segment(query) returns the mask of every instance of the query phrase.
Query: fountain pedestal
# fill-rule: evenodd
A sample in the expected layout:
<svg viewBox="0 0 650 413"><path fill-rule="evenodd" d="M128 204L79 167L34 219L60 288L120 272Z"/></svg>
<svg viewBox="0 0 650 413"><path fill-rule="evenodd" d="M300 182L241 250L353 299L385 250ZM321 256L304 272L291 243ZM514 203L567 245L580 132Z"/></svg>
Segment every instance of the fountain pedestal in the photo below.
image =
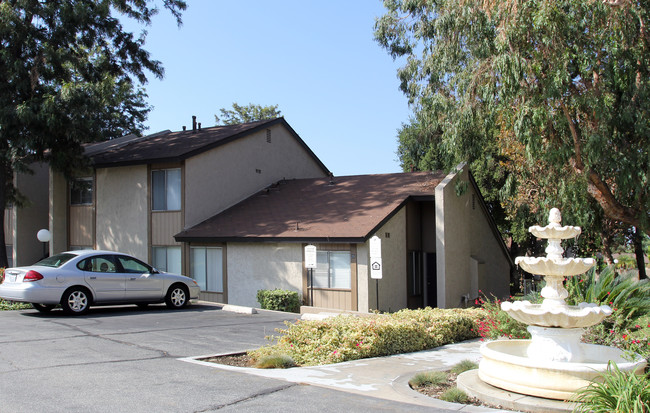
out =
<svg viewBox="0 0 650 413"><path fill-rule="evenodd" d="M612 312L610 306L582 303L577 306L568 306L565 301L569 294L563 285L564 278L582 274L595 265L595 260L588 258L562 258L561 240L575 237L581 233L580 227L560 226L561 216L559 210L553 208L549 215L549 224L545 227L533 226L528 230L539 238L550 240L544 257L519 257L514 261L526 271L536 275L545 276L546 284L541 293L544 299L542 304L533 304L527 301L504 302L501 306L511 317L530 326L531 340L502 340L484 343L481 349L482 359L479 365L479 378L487 383L500 388L523 394L553 399L567 400L607 370L609 360L615 362L621 371L631 371L641 375L646 365L646 361L638 357L631 361L626 359L623 352L617 348L581 343L580 339L585 327L589 327L599 323Z"/></svg>

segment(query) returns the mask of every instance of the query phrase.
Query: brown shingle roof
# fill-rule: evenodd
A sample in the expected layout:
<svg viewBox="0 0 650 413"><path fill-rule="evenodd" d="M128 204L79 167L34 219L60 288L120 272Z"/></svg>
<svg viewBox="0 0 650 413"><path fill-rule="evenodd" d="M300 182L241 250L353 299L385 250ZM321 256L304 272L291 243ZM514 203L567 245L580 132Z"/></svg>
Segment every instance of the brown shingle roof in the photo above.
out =
<svg viewBox="0 0 650 413"><path fill-rule="evenodd" d="M256 194L244 201L205 221L176 235L176 240L180 242L277 241L364 242L399 209L409 197L434 197L435 187L446 177L444 173L417 172L404 173L334 177L332 185L329 178L302 179L282 181Z"/></svg>
<svg viewBox="0 0 650 413"><path fill-rule="evenodd" d="M165 131L142 137L128 136L114 140L87 145L84 151L90 158L95 167L108 167L170 162L178 162L206 151L277 124L282 124L297 140L322 168L325 172L329 171L282 117L274 119L235 125L218 126L193 130L171 132Z"/></svg>

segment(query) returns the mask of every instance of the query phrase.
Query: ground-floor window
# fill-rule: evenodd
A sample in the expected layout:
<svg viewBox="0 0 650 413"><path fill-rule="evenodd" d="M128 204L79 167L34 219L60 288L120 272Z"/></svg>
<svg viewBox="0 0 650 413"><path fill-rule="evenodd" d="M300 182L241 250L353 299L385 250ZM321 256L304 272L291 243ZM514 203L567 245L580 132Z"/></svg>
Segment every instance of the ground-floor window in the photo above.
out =
<svg viewBox="0 0 650 413"><path fill-rule="evenodd" d="M190 252L190 269L191 277L196 280L202 291L217 292L223 292L223 249L218 247L191 247Z"/></svg>
<svg viewBox="0 0 650 413"><path fill-rule="evenodd" d="M317 251L317 268L314 270L313 277L314 288L326 288L351 289L351 255L349 251Z"/></svg>
<svg viewBox="0 0 650 413"><path fill-rule="evenodd" d="M176 274L182 274L182 255L180 246L154 246L152 249L152 263L155 268L161 271Z"/></svg>

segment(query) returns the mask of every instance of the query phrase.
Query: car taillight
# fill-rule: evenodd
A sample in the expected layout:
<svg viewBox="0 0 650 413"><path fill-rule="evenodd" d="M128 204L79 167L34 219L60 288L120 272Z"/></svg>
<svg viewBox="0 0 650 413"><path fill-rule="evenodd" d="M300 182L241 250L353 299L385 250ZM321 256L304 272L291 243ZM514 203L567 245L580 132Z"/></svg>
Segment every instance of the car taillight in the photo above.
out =
<svg viewBox="0 0 650 413"><path fill-rule="evenodd" d="M23 279L23 282L32 282L40 280L44 278L41 274L33 270L29 270L25 275Z"/></svg>

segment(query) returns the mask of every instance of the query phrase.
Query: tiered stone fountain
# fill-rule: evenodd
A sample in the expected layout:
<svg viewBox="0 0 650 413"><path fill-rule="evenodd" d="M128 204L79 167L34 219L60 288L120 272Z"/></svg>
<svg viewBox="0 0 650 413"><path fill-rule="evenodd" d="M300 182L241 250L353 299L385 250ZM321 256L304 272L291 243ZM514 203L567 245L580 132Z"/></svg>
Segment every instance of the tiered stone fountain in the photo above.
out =
<svg viewBox="0 0 650 413"><path fill-rule="evenodd" d="M614 361L622 371L633 371L640 375L647 364L640 358L629 361L621 350L611 347L581 343L580 339L585 327L589 327L599 323L613 311L609 306L584 303L574 306L567 305L565 301L569 294L563 285L564 278L583 274L596 264L592 258L563 258L562 240L577 237L582 230L578 227L561 225L560 210L553 208L549 215L549 225L544 227L534 226L528 230L540 239L548 239L547 256L539 258L533 257L519 257L514 261L527 272L545 277L546 285L540 294L544 299L542 304L533 304L527 301L507 302L502 303L502 309L515 319L528 325L532 340L502 340L484 343L481 349L482 359L479 365L479 378L488 384L517 393L552 399L569 400L577 390L585 387L607 369L608 361Z"/></svg>

